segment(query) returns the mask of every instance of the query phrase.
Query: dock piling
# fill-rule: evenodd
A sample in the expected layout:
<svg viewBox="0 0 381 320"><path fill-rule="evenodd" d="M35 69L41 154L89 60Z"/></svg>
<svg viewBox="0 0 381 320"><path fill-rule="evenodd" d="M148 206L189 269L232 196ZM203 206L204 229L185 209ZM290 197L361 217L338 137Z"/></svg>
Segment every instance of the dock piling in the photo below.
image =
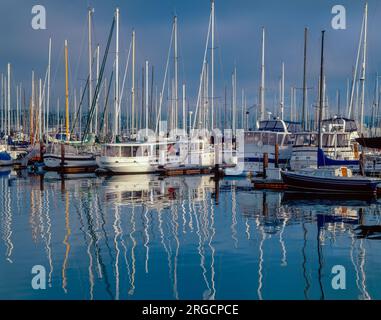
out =
<svg viewBox="0 0 381 320"><path fill-rule="evenodd" d="M265 179L267 178L267 174L268 162L269 161L268 157L268 153L264 153L263 156L263 178Z"/></svg>

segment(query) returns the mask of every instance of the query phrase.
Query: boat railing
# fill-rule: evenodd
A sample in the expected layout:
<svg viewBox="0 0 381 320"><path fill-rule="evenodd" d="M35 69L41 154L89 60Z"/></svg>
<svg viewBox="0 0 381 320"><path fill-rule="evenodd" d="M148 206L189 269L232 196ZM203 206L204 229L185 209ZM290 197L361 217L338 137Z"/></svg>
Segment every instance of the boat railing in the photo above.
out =
<svg viewBox="0 0 381 320"><path fill-rule="evenodd" d="M46 149L46 153L57 154L61 154L62 150L62 146L63 146L65 154L76 155L95 153L96 153L96 148L93 146L86 145L80 144L76 145L68 144L56 143L52 143L54 144L49 144Z"/></svg>

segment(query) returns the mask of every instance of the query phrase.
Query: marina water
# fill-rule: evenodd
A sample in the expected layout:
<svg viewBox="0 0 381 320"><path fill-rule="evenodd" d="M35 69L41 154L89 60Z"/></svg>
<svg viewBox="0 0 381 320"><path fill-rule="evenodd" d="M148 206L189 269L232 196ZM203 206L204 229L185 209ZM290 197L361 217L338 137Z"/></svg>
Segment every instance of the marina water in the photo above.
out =
<svg viewBox="0 0 381 320"><path fill-rule="evenodd" d="M376 200L308 199L279 192L254 191L248 179L227 179L219 181L218 191L212 176L162 177L151 175L139 175L103 178L89 174L74 178L67 176L65 180L55 173L48 173L43 176L35 176L4 169L0 181L1 234L0 249L0 299L248 299L381 299L381 293L378 284L381 279L381 235L376 227L366 232L358 226L377 226L381 224L381 202ZM332 286L332 268L337 265L345 267L345 290L335 290ZM37 265L45 269L46 289L34 290L31 284L33 277L32 268Z"/></svg>

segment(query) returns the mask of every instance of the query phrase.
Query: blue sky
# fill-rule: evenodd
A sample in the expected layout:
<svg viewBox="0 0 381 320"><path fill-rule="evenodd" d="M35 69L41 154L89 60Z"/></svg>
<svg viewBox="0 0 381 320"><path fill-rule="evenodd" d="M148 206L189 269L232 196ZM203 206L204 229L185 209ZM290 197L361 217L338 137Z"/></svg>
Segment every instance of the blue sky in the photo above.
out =
<svg viewBox="0 0 381 320"><path fill-rule="evenodd" d="M94 44L99 42L103 53L115 8L119 6L121 14L121 74L124 69L132 29L135 28L137 35L137 65L139 72L146 58L155 66L156 85L161 88L170 36L173 13L177 13L179 21L180 65L180 79L187 84L191 105L196 98L210 11L210 0L179 1L171 0L130 0L120 1L108 0L82 1L74 0L58 1L2 0L0 4L2 18L0 20L0 72L6 72L6 63L11 62L14 70L13 84L21 82L29 89L32 68L43 79L47 64L48 37L53 37L52 100L64 93L64 71L63 48L64 38L69 40L71 88L76 87L86 79L87 59L86 19L88 6L94 7ZM224 86L230 87L230 76L235 64L238 71L238 90L245 89L250 106L257 101L260 72L260 30L263 25L267 30L266 53L266 92L267 108L271 110L275 107L282 60L286 66L286 105L289 105L289 87L302 85L303 27L309 27L308 76L308 86L316 88L310 92L309 103L315 100L319 71L320 31L326 28L326 71L329 99L333 105L336 89L342 90L342 100L345 100L346 80L350 77L355 60L362 18L364 2L349 0L338 1L322 0L216 0L216 39L218 48L216 62L216 97L222 97ZM378 33L380 27L381 1L371 0L369 4L369 39L367 100L372 101L375 73L381 69L381 48ZM34 4L43 4L47 11L47 31L34 31L29 24L32 18L31 9ZM347 29L338 31L331 28L331 7L336 4L343 4L347 10ZM114 49L113 40L106 76L110 75Z"/></svg>

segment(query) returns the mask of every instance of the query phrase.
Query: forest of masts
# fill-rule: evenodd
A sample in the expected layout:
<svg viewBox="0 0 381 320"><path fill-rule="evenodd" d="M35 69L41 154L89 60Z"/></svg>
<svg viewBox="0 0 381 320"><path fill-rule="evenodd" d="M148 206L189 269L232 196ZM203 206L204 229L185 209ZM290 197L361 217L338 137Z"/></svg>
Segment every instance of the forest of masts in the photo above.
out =
<svg viewBox="0 0 381 320"><path fill-rule="evenodd" d="M1 73L0 129L3 135L11 135L17 133L26 134L32 142L39 141L46 135L68 130L80 140L88 124L87 133L94 133L102 141L110 141L118 135L128 136L142 129L148 128L157 133L160 128L161 121L166 120L168 124L167 130L178 128L188 130L192 128L221 129L235 129L255 130L257 121L275 117L295 122L300 122L305 130L313 130L317 127L316 123L319 97L319 85L309 88L306 80L308 28L304 33L304 60L300 59L304 70L302 85L285 88L285 62L280 62L279 85L275 88L265 88L265 27L261 31L261 44L260 85L257 96L251 103L244 88L238 89L238 71L235 66L232 72L230 84L220 88L222 93L218 98L215 93L215 40L214 1L212 4L208 32L196 103L187 97L188 88L185 82L179 83L179 54L178 17L174 17L163 82L159 86L155 74L155 68L146 59L139 69L136 62L136 31L132 31L124 68L120 71L119 24L119 9L116 9L109 41L113 36L115 43L115 55L111 62L113 66L107 74L104 70L108 56L108 47L102 57L100 44L93 45L93 9L89 9L86 23L88 24L88 71L86 84L75 87L68 83L68 74L70 70L66 70L65 96L51 97L52 38L49 39L47 50L48 61L45 73L39 75L34 71L30 71L30 82L26 83L18 82L13 75L14 66L9 63ZM324 118L334 115L341 115L354 118L362 125L364 121L364 101L365 63L363 63L360 76L356 77L360 56L365 62L366 52L366 19L363 20L359 50L353 80L346 79L346 96L338 89L333 97L329 97L324 78ZM371 115L370 128L379 127L379 109L380 103L379 86L377 73ZM65 60L54 62L59 65L65 64L68 69L70 58L70 42L64 41ZM308 103L308 96L312 90L316 93L314 103ZM91 122L87 120L92 112ZM285 98L288 90L288 102ZM113 35L114 24L116 29Z"/></svg>

